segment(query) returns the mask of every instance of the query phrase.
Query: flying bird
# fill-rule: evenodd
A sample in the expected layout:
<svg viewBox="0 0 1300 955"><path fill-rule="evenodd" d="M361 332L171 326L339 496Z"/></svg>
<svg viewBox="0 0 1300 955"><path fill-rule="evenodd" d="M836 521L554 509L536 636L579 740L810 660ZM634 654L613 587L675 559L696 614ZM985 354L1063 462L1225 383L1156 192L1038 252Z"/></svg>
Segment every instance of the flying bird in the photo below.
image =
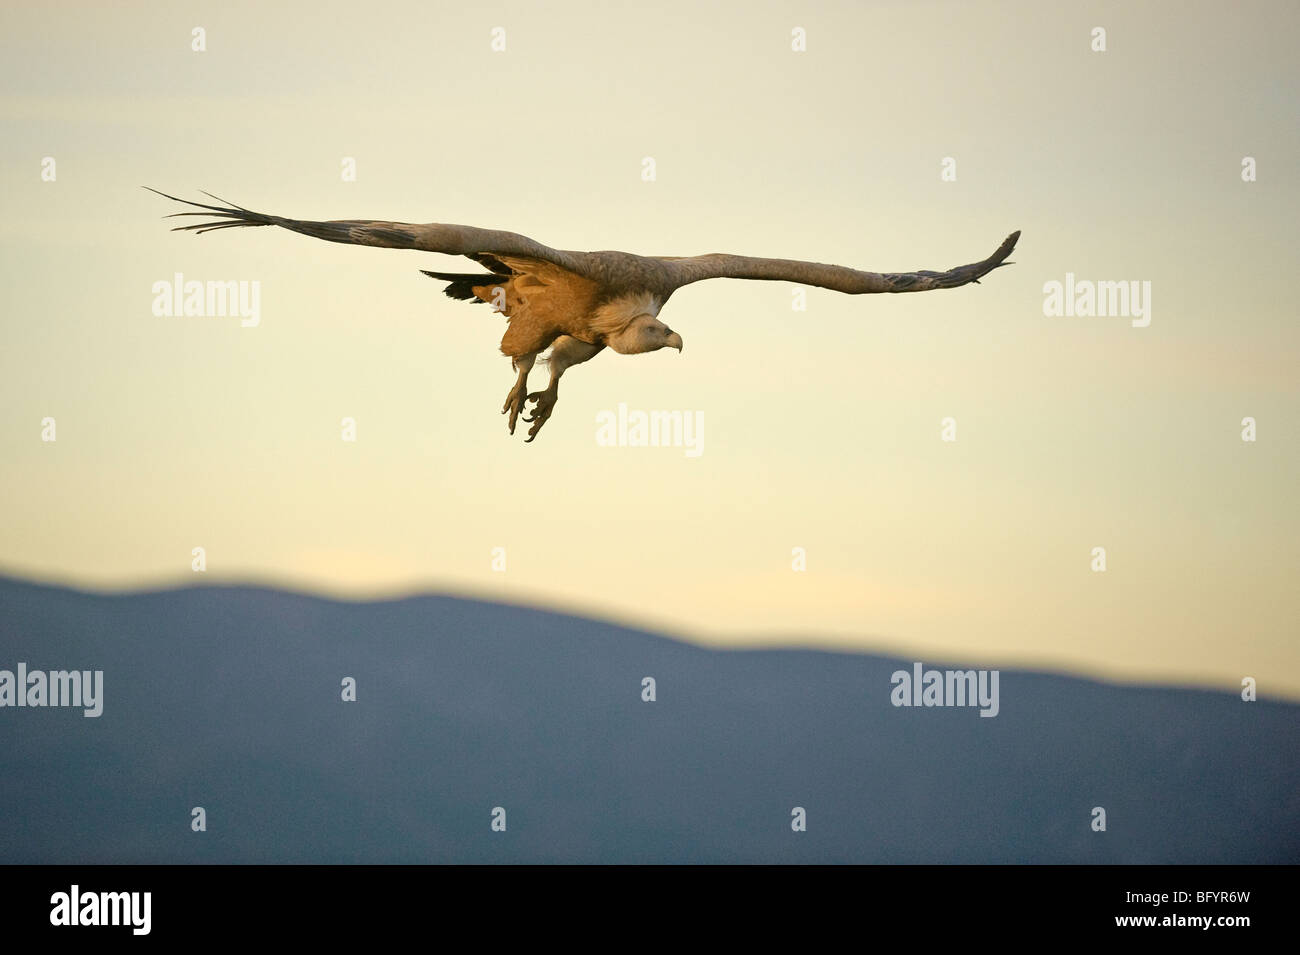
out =
<svg viewBox="0 0 1300 955"><path fill-rule="evenodd" d="M645 256L616 251L579 252L556 250L517 233L450 224L414 224L369 220L304 221L253 212L204 192L223 206L192 202L149 189L159 195L204 211L177 212L172 215L204 217L206 221L176 227L173 231L203 232L236 227L275 226L333 242L464 256L481 268L469 274L420 270L445 284L444 293L453 299L487 303L506 316L507 327L499 348L511 359L516 378L503 406L511 435L520 416L530 426L526 443L532 441L552 414L558 398L558 383L567 369L587 361L608 347L619 354L642 354L669 347L682 351L683 337L658 319L662 308L677 289L702 280L720 278L786 281L852 294L916 292L957 287L974 282L1007 262L1021 232L1013 232L988 259L940 272L877 273L812 262L714 253L687 257ZM543 391L528 392L528 377L540 354L548 349L549 384Z"/></svg>

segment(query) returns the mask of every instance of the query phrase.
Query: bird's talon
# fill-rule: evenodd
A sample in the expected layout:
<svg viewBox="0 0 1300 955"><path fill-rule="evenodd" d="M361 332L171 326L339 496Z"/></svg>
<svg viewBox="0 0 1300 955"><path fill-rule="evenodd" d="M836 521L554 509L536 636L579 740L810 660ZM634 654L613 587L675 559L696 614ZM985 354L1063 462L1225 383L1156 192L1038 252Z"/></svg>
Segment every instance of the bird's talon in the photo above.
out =
<svg viewBox="0 0 1300 955"><path fill-rule="evenodd" d="M514 388L509 394L502 410L502 414L509 413L510 417L508 423L509 433L513 435L515 431L516 423L524 404L524 399L519 388Z"/></svg>

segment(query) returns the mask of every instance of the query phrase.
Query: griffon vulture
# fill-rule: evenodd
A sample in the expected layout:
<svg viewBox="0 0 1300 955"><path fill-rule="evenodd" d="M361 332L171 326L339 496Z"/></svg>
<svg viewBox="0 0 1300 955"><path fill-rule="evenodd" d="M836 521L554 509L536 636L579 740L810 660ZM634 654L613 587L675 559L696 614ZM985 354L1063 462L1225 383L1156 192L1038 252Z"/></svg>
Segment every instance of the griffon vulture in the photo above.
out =
<svg viewBox="0 0 1300 955"><path fill-rule="evenodd" d="M964 286L1005 264L1021 233L1013 232L988 259L940 272L877 273L818 263L714 253L688 257L644 256L615 251L581 252L555 250L520 234L452 224L413 224L366 220L302 221L258 213L230 204L221 207L182 200L151 189L162 196L206 211L173 213L209 220L172 230L203 232L234 227L275 226L329 241L466 256L483 269L470 274L424 271L426 275L448 283L443 291L454 299L489 303L506 316L507 328L500 345L518 375L503 408L512 435L522 410L530 442L550 417L558 398L558 382L567 369L590 359L607 347L621 354L639 354L669 347L683 350L682 337L658 319L659 312L677 288L706 279L723 278L787 281L853 294L916 292ZM526 380L539 354L549 347L550 382L544 391L528 393ZM530 416L524 407L534 401Z"/></svg>

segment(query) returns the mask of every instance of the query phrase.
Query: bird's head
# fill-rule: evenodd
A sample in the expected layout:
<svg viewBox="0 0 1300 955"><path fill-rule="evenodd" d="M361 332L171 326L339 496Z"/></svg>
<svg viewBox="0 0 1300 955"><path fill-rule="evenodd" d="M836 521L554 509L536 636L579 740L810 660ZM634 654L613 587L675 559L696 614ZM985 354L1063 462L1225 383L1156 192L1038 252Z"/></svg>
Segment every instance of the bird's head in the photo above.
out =
<svg viewBox="0 0 1300 955"><path fill-rule="evenodd" d="M680 335L653 316L646 314L635 317L620 333L609 337L607 343L615 351L622 354L639 354L653 351L666 347L676 348L680 352L683 348L683 341Z"/></svg>

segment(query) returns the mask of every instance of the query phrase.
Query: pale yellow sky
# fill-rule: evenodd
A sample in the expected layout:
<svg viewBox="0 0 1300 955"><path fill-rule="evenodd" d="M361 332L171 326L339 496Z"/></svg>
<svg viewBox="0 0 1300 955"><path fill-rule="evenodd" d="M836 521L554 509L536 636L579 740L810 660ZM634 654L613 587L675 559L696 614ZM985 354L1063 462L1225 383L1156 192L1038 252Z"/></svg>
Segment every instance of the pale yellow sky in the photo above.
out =
<svg viewBox="0 0 1300 955"><path fill-rule="evenodd" d="M1231 688L1253 675L1264 693L1300 697L1297 322L1289 287L1299 214L1295 4L661 4L651 16L643 5L345 3L290 10L251 4L7 6L0 14L0 161L4 347L0 354L0 571L101 589L191 584L190 548L206 547L209 580L254 580L358 597L433 588L577 610L723 644L797 642L959 661ZM567 374L555 415L532 446L508 435L499 409L512 380L497 315L447 299L417 268L465 269L447 257L334 245L271 229L173 235L159 216L175 210L140 184L192 197L202 188L257 210L295 217L462 222L523 232L556 247L684 255L716 250L830 261L874 270L939 269L985 256L1012 229L1024 230L1015 265L972 287L920 295L849 297L814 289L798 313L786 283L708 282L679 291L662 315L687 341L683 354L603 355ZM596 414L619 406L701 413L705 453L597 445ZM1151 281L1152 321L1043 316L1043 284L1078 278ZM190 279L259 281L262 319L155 317L152 284L178 272ZM1244 416L1258 420L1258 441L1239 440ZM1107 572L1089 570L1094 546L1107 548ZM358 420L357 442L340 440L342 417ZM794 546L807 548L807 572L791 572ZM1244 156L1257 159L1258 182L1241 181ZM506 573L491 570L491 548L506 547ZM957 441L939 440L943 417L956 418ZM57 442L40 441L44 417L57 419ZM1107 52L1091 51L1093 27L1107 29ZM341 181L342 157L356 158L357 181ZM794 27L807 30L807 52L790 50ZM957 181L940 181L943 158L956 159ZM655 158L657 181L642 181L642 158ZM506 51L491 51L493 27L505 28ZM42 182L42 159L55 158L57 180ZM190 50L196 26L206 29L206 52Z"/></svg>

